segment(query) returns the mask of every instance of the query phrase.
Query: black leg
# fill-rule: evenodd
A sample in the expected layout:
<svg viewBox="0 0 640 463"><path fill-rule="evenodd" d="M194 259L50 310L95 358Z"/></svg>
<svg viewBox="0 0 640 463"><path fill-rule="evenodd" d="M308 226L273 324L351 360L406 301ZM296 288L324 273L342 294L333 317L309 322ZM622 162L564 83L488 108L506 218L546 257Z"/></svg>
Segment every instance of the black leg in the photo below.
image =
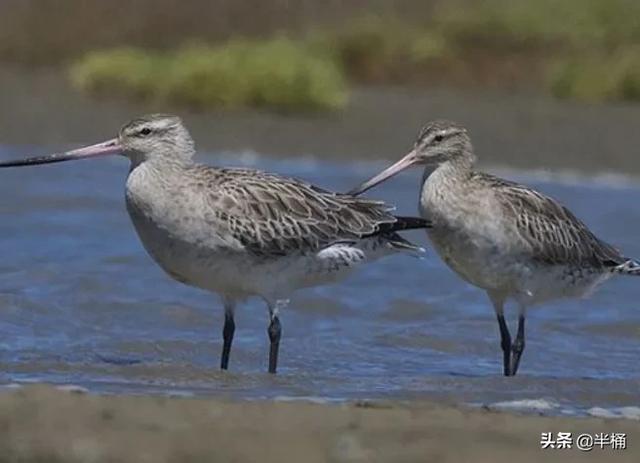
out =
<svg viewBox="0 0 640 463"><path fill-rule="evenodd" d="M520 314L518 321L518 326L516 338L513 344L512 349L511 374L515 375L518 369L521 357L525 347L525 318L524 314Z"/></svg>
<svg viewBox="0 0 640 463"><path fill-rule="evenodd" d="M233 312L225 311L225 321L223 329L223 349L222 351L220 368L227 371L229 360L230 352L235 330L235 325Z"/></svg>
<svg viewBox="0 0 640 463"><path fill-rule="evenodd" d="M497 316L498 321L500 330L501 342L501 347L503 351L503 370L504 376L511 376L512 372L510 368L511 360L511 337L506 323L504 317L503 313L498 313Z"/></svg>
<svg viewBox="0 0 640 463"><path fill-rule="evenodd" d="M269 367L268 372L272 374L276 373L277 364L278 358L279 344L281 336L281 325L279 319L277 315L272 315L270 323L268 329L268 333L270 341Z"/></svg>

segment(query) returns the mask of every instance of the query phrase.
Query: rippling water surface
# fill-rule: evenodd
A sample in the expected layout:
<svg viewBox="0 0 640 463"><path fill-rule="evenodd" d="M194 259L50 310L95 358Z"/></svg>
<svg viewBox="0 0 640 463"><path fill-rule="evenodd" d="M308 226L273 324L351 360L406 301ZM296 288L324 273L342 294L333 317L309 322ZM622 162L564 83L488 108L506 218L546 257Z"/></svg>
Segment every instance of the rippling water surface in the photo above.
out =
<svg viewBox="0 0 640 463"><path fill-rule="evenodd" d="M260 300L251 300L238 309L230 372L218 372L223 314L217 297L172 281L153 263L140 245L124 208L123 187L128 165L124 159L106 159L0 171L0 383L47 382L80 385L99 392L212 394L246 398L277 397L337 400L356 398L430 398L479 404L533 400L529 405L562 412L584 412L594 407L614 408L640 406L640 280L620 277L609 282L589 300L555 302L529 311L527 346L518 378L501 377L501 354L494 314L484 293L460 281L430 250L425 260L395 256L369 266L338 285L299 291L282 317L283 333L279 374L275 377L265 374L267 357L266 310ZM510 177L530 184L560 199L600 235L632 256L640 257L640 184L587 180L551 181L533 173L510 173ZM248 156L209 156L205 160L232 165L251 165L304 178L324 187L344 192L383 166L375 164L340 165L311 161L276 161ZM398 177L370 194L398 204L399 213L415 214L419 172ZM0 158L26 156L18 149L0 148ZM425 234L415 231L409 237L427 246ZM515 310L509 312L514 323Z"/></svg>

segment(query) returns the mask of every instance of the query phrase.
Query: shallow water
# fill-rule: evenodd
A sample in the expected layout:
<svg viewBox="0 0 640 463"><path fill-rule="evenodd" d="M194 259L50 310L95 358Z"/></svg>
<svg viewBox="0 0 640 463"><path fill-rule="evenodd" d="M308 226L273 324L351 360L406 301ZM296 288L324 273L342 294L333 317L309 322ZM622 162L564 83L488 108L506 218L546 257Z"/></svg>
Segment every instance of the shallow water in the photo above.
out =
<svg viewBox="0 0 640 463"><path fill-rule="evenodd" d="M124 159L106 159L0 171L0 378L2 384L43 381L79 385L98 392L229 395L244 398L314 398L322 400L377 398L409 399L422 398L527 409L553 413L596 413L599 406L608 410L640 406L640 287L634 278L614 278L589 300L556 302L531 310L528 319L527 346L518 378L502 378L497 324L485 293L460 281L430 250L425 260L395 256L366 267L341 284L297 292L284 314L279 374L275 377L265 374L267 357L266 310L260 300L251 300L238 309L230 372L218 372L221 343L222 310L216 296L171 281L144 252L129 221L123 202L123 184L128 165ZM597 233L632 256L640 257L638 234L640 227L640 183L566 177L553 180L535 173L507 173L562 200ZM271 160L249 155L210 156L205 161L258 167L304 178L324 187L343 192L379 169L381 164L342 165L305 160ZM399 205L399 213L415 214L419 172L393 180L371 194ZM0 147L0 158L21 157L31 153ZM414 231L409 238L427 246L426 235Z"/></svg>

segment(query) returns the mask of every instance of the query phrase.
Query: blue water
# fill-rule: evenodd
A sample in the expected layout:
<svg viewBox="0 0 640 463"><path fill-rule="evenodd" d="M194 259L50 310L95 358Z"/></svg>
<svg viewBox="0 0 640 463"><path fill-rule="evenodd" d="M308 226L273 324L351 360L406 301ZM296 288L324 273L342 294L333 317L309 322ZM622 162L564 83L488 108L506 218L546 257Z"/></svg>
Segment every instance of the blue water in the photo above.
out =
<svg viewBox="0 0 640 463"><path fill-rule="evenodd" d="M596 407L640 406L640 280L621 277L610 281L590 299L555 302L529 311L527 344L518 378L502 378L497 323L485 293L459 280L429 249L426 260L397 255L369 266L340 284L297 292L281 319L284 327L278 376L265 374L267 357L266 310L261 300L251 300L237 311L236 331L229 373L218 372L221 343L222 311L217 296L171 281L144 252L124 209L123 188L128 166L126 159L115 158L0 171L0 384L43 382L80 385L96 392L133 393L210 394L244 398L276 397L339 400L356 398L433 399L479 404L532 399L550 403L560 412L580 413ZM640 257L640 182L570 177L552 180L534 173L501 173L532 185L564 202L599 235L630 255ZM302 159L276 161L250 155L230 154L203 156L205 162L232 165L249 165L303 178L326 188L344 192L384 166L364 163L334 164ZM400 176L369 194L397 204L399 213L415 214L420 172ZM5 159L35 154L5 147L0 154ZM425 233L412 232L409 238L428 247ZM515 311L509 313L513 327Z"/></svg>

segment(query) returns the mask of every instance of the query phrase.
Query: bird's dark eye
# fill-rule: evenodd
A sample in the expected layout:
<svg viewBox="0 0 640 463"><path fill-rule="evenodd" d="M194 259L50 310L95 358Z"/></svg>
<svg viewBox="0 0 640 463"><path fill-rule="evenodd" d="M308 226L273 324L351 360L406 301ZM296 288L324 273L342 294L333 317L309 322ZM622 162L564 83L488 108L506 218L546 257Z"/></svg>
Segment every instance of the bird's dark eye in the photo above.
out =
<svg viewBox="0 0 640 463"><path fill-rule="evenodd" d="M443 141L444 137L442 134L438 134L434 136L433 140L438 143L442 141Z"/></svg>
<svg viewBox="0 0 640 463"><path fill-rule="evenodd" d="M148 127L143 127L139 132L140 135L145 136L149 135L151 133L151 129Z"/></svg>

